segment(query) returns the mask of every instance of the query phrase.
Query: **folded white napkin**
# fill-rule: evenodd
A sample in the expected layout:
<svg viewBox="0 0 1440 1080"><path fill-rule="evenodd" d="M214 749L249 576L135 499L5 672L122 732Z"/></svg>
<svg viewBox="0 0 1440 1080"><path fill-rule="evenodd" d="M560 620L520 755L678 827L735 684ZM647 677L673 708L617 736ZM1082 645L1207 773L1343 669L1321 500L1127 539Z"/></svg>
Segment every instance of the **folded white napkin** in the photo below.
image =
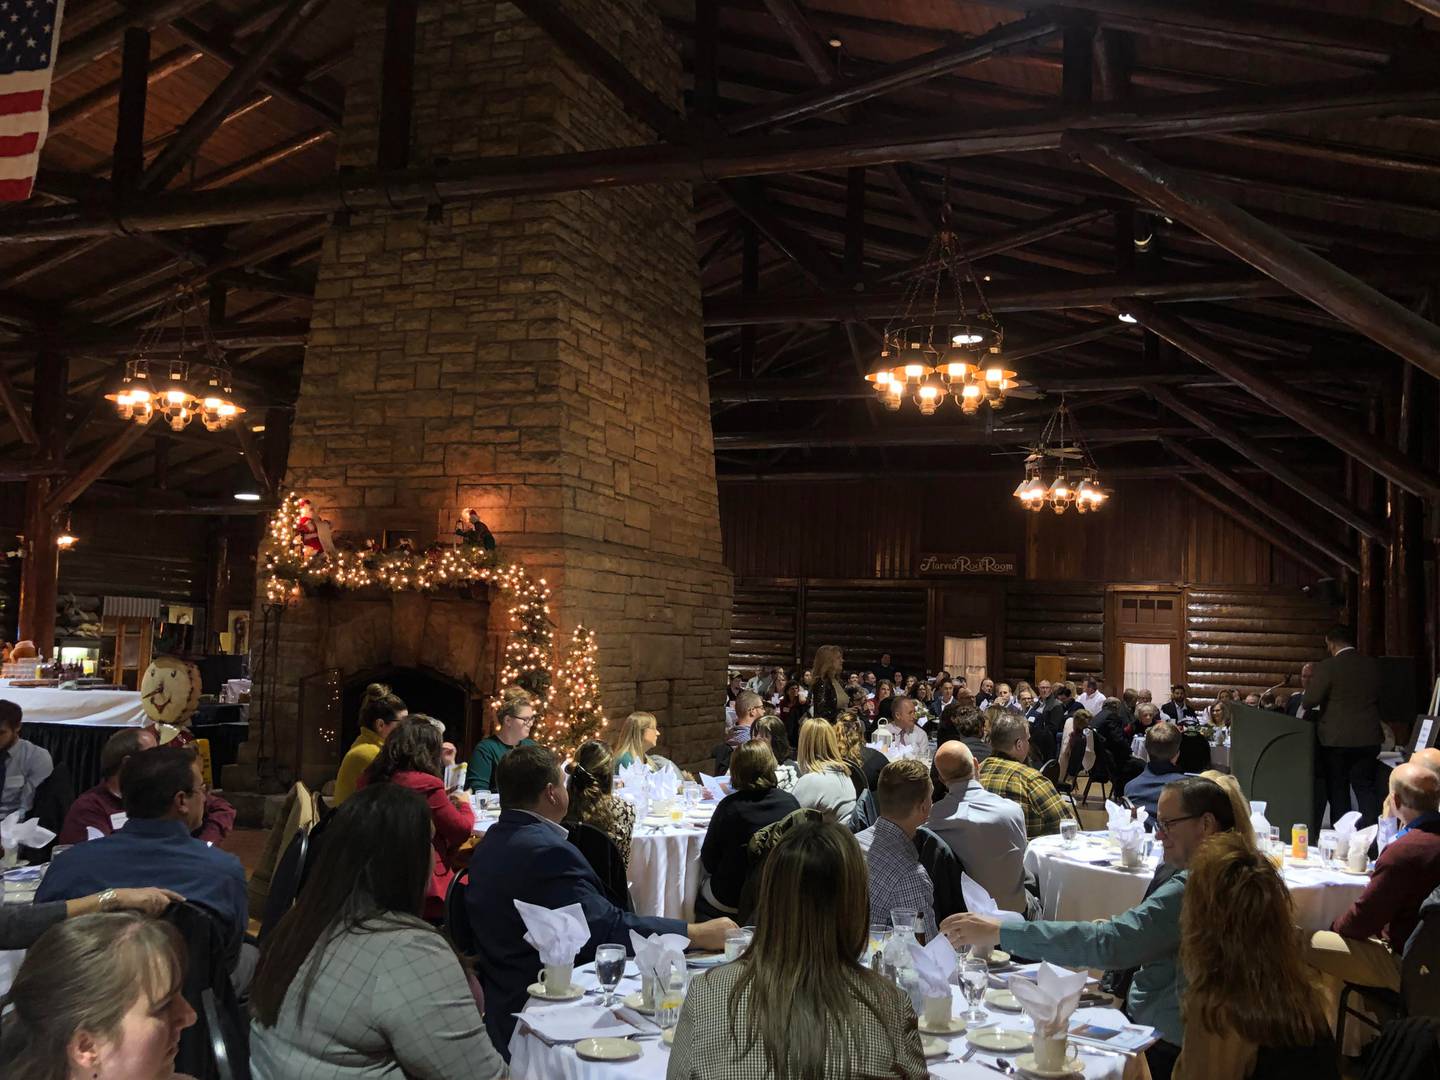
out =
<svg viewBox="0 0 1440 1080"><path fill-rule="evenodd" d="M38 817L22 821L23 809L14 812L0 821L0 845L6 853L5 857L12 865L18 856L19 846L42 847L56 837L55 833L39 825Z"/></svg>
<svg viewBox="0 0 1440 1080"><path fill-rule="evenodd" d="M646 937L631 929L630 940L636 964L642 979L655 977L661 985L667 985L672 971L677 968L684 970L685 965L684 954L690 943L687 936L672 934L656 934Z"/></svg>
<svg viewBox="0 0 1440 1080"><path fill-rule="evenodd" d="M1004 922L1023 921L1023 917L1017 912L999 909L996 901L986 889L962 870L961 886L963 898L968 911L973 914L996 918Z"/></svg>
<svg viewBox="0 0 1440 1080"><path fill-rule="evenodd" d="M945 935L939 934L923 946L912 942L909 948L925 997L951 997L950 981L958 962L957 955Z"/></svg>
<svg viewBox="0 0 1440 1080"><path fill-rule="evenodd" d="M1350 843L1361 816L1359 811L1349 811L1340 817L1332 826L1337 838L1337 851L1343 855L1349 851Z"/></svg>
<svg viewBox="0 0 1440 1080"><path fill-rule="evenodd" d="M1363 829L1354 829L1350 836L1347 850L1347 860L1352 867L1359 867L1362 860L1368 859L1368 851L1378 832L1378 823Z"/></svg>
<svg viewBox="0 0 1440 1080"><path fill-rule="evenodd" d="M1073 972L1042 961L1034 982L1014 975L1009 981L1009 989L1019 1001L1023 1010L1031 1019L1037 1034L1042 1037L1052 1037L1066 1030L1069 1018L1077 1006L1087 980L1086 972Z"/></svg>
<svg viewBox="0 0 1440 1080"><path fill-rule="evenodd" d="M566 1043L592 1037L624 1037L635 1033L635 1027L609 1009L591 1005L575 1004L537 1008L513 1014L527 1027L547 1042Z"/></svg>
<svg viewBox="0 0 1440 1080"><path fill-rule="evenodd" d="M581 905L576 903L552 910L516 899L514 903L527 929L524 940L538 951L543 965L560 965L572 963L576 955L589 939L590 933Z"/></svg>

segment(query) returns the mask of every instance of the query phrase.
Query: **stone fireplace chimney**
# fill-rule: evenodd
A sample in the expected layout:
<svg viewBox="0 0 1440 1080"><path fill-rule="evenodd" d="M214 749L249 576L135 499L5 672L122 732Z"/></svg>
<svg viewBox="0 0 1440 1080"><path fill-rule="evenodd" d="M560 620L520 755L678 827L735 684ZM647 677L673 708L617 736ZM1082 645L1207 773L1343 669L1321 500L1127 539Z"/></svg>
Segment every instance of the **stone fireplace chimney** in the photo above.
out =
<svg viewBox="0 0 1440 1080"><path fill-rule="evenodd" d="M658 186L490 199L417 213L357 214L335 222L325 241L291 442L287 487L309 498L342 541L412 535L418 546L449 537L461 507L475 507L497 536L503 555L549 581L559 641L581 620L598 634L603 701L612 721L639 707L660 715L661 751L682 762L702 759L720 735L732 580L722 563L698 279L687 186ZM451 0L420 4L410 162L599 149L654 141L654 136L509 3ZM257 689L271 664L274 692L265 702L276 765L318 783L328 778L348 741L334 719L355 678L417 667L466 689L472 706L493 689L506 626L506 605L485 595L308 597L285 612L277 640L255 642ZM664 99L681 107L679 54L647 0L565 0L565 10ZM341 167L373 167L376 156L385 3L365 0L356 6L357 41L339 155ZM468 717L443 716L464 753L482 732L474 708Z"/></svg>

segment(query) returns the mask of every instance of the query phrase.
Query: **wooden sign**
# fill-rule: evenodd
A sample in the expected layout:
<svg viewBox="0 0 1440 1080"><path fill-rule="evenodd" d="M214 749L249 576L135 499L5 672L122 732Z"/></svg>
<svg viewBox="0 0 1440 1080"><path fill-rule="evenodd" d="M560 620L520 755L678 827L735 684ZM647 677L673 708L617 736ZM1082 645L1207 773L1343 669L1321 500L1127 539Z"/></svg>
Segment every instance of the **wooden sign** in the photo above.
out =
<svg viewBox="0 0 1440 1080"><path fill-rule="evenodd" d="M918 558L917 570L918 576L939 577L962 576L1005 576L1017 574L1016 557L1008 554L986 553L941 553L921 552Z"/></svg>

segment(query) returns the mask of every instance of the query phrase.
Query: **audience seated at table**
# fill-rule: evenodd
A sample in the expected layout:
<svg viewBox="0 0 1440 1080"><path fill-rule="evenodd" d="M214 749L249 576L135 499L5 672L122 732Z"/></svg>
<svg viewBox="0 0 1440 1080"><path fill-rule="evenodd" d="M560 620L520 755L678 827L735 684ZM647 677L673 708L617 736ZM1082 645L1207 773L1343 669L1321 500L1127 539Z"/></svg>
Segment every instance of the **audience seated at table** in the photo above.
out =
<svg viewBox="0 0 1440 1080"><path fill-rule="evenodd" d="M734 750L750 740L753 734L753 725L766 714L764 703L760 695L748 690L740 692L735 701L735 723L727 723L724 740L716 750L715 765L717 772L722 774L729 769L730 757Z"/></svg>
<svg viewBox="0 0 1440 1080"><path fill-rule="evenodd" d="M867 945L871 918L864 861L854 837L841 824L801 820L768 854L760 880L756 934L740 960L696 975L690 984L669 1058L666 1080L764 1080L781 1075L839 1080L866 1077L923 1080L927 1075L915 1013L907 995L890 981L871 972L858 961Z"/></svg>
<svg viewBox="0 0 1440 1080"><path fill-rule="evenodd" d="M800 807L793 795L778 789L774 758L767 744L757 740L738 749L732 758L730 776L732 792L719 802L709 823L699 856L707 875L696 901L696 917L702 919L737 915L750 864L746 846L757 830L784 818Z"/></svg>
<svg viewBox="0 0 1440 1080"><path fill-rule="evenodd" d="M930 815L932 787L928 764L912 757L889 763L881 772L875 793L878 817L875 823L855 836L866 858L871 912L883 920L885 914L895 910L915 911L922 921L927 939L936 933L934 882L920 863L915 841L916 830L926 823Z"/></svg>
<svg viewBox="0 0 1440 1080"><path fill-rule="evenodd" d="M993 723L989 738L992 755L979 765L978 780L989 791L1017 802L1025 815L1027 836L1031 838L1058 832L1060 822L1070 816L1066 803L1053 784L1038 771L1025 763L1029 753L1029 726L1023 717L1008 713Z"/></svg>
<svg viewBox="0 0 1440 1080"><path fill-rule="evenodd" d="M373 683L366 686L359 709L360 731L341 762L330 801L332 807L337 807L353 794L360 777L375 759L391 730L409 714L405 703L384 684Z"/></svg>
<svg viewBox="0 0 1440 1080"><path fill-rule="evenodd" d="M1153 1080L1168 1080L1184 1039L1180 1005L1185 987L1178 963L1181 911L1189 863L1205 839L1234 828L1233 810L1228 794L1216 784L1194 776L1170 782L1161 794L1155 833L1164 845L1164 860L1177 871L1157 885L1138 905L1109 920L1012 922L1003 924L997 919L966 913L944 919L941 929L955 945L999 946L1014 955L1075 967L1137 969L1127 997L1128 1013L1134 1022L1155 1027L1161 1039L1146 1054Z"/></svg>
<svg viewBox="0 0 1440 1080"><path fill-rule="evenodd" d="M873 789L880 772L888 761L884 754L866 744L864 723L859 714L852 710L844 710L838 715L834 726L838 745L843 759L849 771L858 798L868 789Z"/></svg>
<svg viewBox="0 0 1440 1080"><path fill-rule="evenodd" d="M497 727L494 732L477 743L472 753L466 774L466 785L469 791L495 791L495 772L499 762L516 746L535 744L529 736L535 717L534 700L528 692L518 687L511 687L503 692L497 715Z"/></svg>
<svg viewBox="0 0 1440 1080"><path fill-rule="evenodd" d="M432 876L427 886L422 915L436 924L443 919L445 896L455 872L452 863L460 846L470 838L474 824L474 812L464 792L447 793L443 779L442 740L438 731L423 714L413 714L402 721L391 731L381 751L361 777L356 790L362 790L370 785L389 782L416 791L425 799L432 821Z"/></svg>
<svg viewBox="0 0 1440 1080"><path fill-rule="evenodd" d="M998 708L1008 712L1013 712L1020 715L1024 715L1024 710L1012 694L1012 689L1008 683L999 683L996 688L995 695L988 708Z"/></svg>
<svg viewBox="0 0 1440 1080"><path fill-rule="evenodd" d="M1373 874L1362 893L1345 913L1336 918L1328 931L1315 932L1310 939L1306 959L1326 976L1325 989L1335 1002L1342 982L1394 990L1400 988L1400 965L1404 946L1418 922L1421 904L1440 883L1440 775L1420 762L1412 761L1394 768L1389 779L1389 805L1401 829L1375 860Z"/></svg>
<svg viewBox="0 0 1440 1080"><path fill-rule="evenodd" d="M1171 699L1161 706L1160 711L1163 717L1183 729L1197 724L1199 719L1195 710L1189 705L1186 686L1182 684L1176 684L1171 687Z"/></svg>
<svg viewBox="0 0 1440 1080"><path fill-rule="evenodd" d="M1133 806L1144 807L1151 818L1155 817L1159 796L1165 785L1184 773L1176 763L1180 750L1182 737L1179 728L1169 721L1162 721L1151 726L1145 731L1144 742L1148 759L1141 773L1123 787L1124 794ZM1248 821L1248 807L1245 816Z"/></svg>
<svg viewBox="0 0 1440 1080"><path fill-rule="evenodd" d="M1202 842L1189 863L1180 920L1180 961L1185 980L1183 1045L1172 1075L1175 1080L1210 1080L1218 1077L1255 1080L1304 1077L1314 1080L1338 1080L1338 1054L1314 972L1304 962L1288 891L1274 863L1236 832L1221 832Z"/></svg>
<svg viewBox="0 0 1440 1080"><path fill-rule="evenodd" d="M933 764L947 793L933 804L926 826L947 842L964 867L966 873L989 892L1001 909L1029 915L1039 904L1026 889L1024 864L1027 842L1024 813L1016 802L986 790L975 777L975 761L965 742L949 742L939 747Z"/></svg>
<svg viewBox="0 0 1440 1080"><path fill-rule="evenodd" d="M53 772L53 762L49 751L22 738L23 712L19 705L9 700L0 699L0 819L22 810L22 817L28 816L34 804L36 790Z"/></svg>
<svg viewBox="0 0 1440 1080"><path fill-rule="evenodd" d="M612 746L617 768L624 768L637 763L643 763L655 768L651 753L659 740L658 720L653 713L638 711L630 713L622 723Z"/></svg>
<svg viewBox="0 0 1440 1080"><path fill-rule="evenodd" d="M770 746L776 765L775 773L778 788L783 791L792 791L799 777L799 768L796 760L792 755L787 732L784 724L776 715L765 715L753 725L752 741L763 742Z"/></svg>
<svg viewBox="0 0 1440 1080"><path fill-rule="evenodd" d="M241 947L248 918L246 876L238 858L191 836L203 821L205 798L199 758L193 748L166 746L131 755L120 771L120 785L127 823L111 835L74 846L53 859L36 893L36 902L79 899L108 889L155 887L167 888L215 914L226 933L226 946L237 991L247 986L254 959L253 946Z"/></svg>
<svg viewBox="0 0 1440 1080"><path fill-rule="evenodd" d="M991 750L987 737L988 731L986 716L968 703L968 695L963 698L958 698L948 718L942 716L938 743L949 741L950 732L968 748L974 761L978 764L990 756Z"/></svg>
<svg viewBox="0 0 1440 1080"><path fill-rule="evenodd" d="M1091 725L1092 715L1088 709L1080 708L1065 718L1057 755L1058 775L1064 785L1073 785L1080 773L1092 773L1095 766L1094 733Z"/></svg>
<svg viewBox="0 0 1440 1080"><path fill-rule="evenodd" d="M562 824L569 804L559 759L545 747L533 745L517 748L503 758L497 771L498 791L504 810L473 853L465 902L477 948L479 972L486 1003L486 1024L495 1045L507 1059L515 1016L528 1000L527 988L541 967L537 950L524 940L526 930L514 903L515 899L553 909L577 902L584 912L592 934L575 963L589 963L598 944L609 943L629 946L629 932L685 934L696 949L723 949L725 932L736 924L726 917L688 925L678 920L627 913L607 899L598 877L578 849L569 843Z"/></svg>
<svg viewBox="0 0 1440 1080"><path fill-rule="evenodd" d="M0 1028L0 1075L13 1080L191 1080L174 1071L180 1033L194 1023L197 1016L181 992L185 971L185 949L177 931L167 923L135 913L118 913L88 914L50 927L28 951L5 1001L11 1008Z"/></svg>
<svg viewBox="0 0 1440 1080"><path fill-rule="evenodd" d="M917 751L927 751L929 744L929 736L917 720L917 701L907 696L894 698L890 721L885 726L891 737L894 745L907 747Z"/></svg>
<svg viewBox="0 0 1440 1080"><path fill-rule="evenodd" d="M398 784L379 783L361 789L331 817L305 889L265 942L251 991L251 1070L255 1080L344 1080L366 1078L446 1080L461 1077L487 1080L505 1075L504 1064L489 1037L462 963L444 936L420 917L433 872L430 842L431 812L423 796Z"/></svg>
<svg viewBox="0 0 1440 1080"><path fill-rule="evenodd" d="M157 745L156 733L151 728L125 728L111 735L103 746L100 757L101 782L75 799L67 813L56 841L58 845L71 845L87 841L91 827L105 836L116 829L117 814L123 825L124 806L120 791L119 775L124 762L133 754L154 749ZM226 800L207 789L205 793L204 813L200 827L193 834L197 839L215 844L224 839L234 826L236 811Z"/></svg>
<svg viewBox="0 0 1440 1080"><path fill-rule="evenodd" d="M896 696L893 683L888 679L883 679L878 682L873 703L875 707L873 714L867 717L867 728L871 734L880 723L888 723L891 717Z"/></svg>
<svg viewBox="0 0 1440 1080"><path fill-rule="evenodd" d="M1134 708L1134 720L1125 733L1132 738L1138 735L1142 736L1155 724L1161 721L1161 715L1159 710L1152 702L1140 701Z"/></svg>
<svg viewBox="0 0 1440 1080"><path fill-rule="evenodd" d="M628 865L636 813L634 804L613 795L613 759L609 746L597 740L591 740L581 745L576 751L568 769L567 789L569 804L563 824L588 824L602 831L614 842L623 862Z"/></svg>
<svg viewBox="0 0 1440 1080"><path fill-rule="evenodd" d="M818 809L831 820L848 821L856 801L856 794L849 770L841 756L833 726L829 721L811 718L802 727L799 747L798 764L800 775L791 792L800 806Z"/></svg>

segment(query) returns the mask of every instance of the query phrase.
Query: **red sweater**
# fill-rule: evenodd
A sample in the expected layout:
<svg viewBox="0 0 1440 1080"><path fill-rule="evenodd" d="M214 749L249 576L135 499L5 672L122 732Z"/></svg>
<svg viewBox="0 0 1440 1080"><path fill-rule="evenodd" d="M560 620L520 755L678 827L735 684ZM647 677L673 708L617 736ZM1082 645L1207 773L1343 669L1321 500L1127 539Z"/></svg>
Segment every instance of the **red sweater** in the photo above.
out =
<svg viewBox="0 0 1440 1080"><path fill-rule="evenodd" d="M64 845L81 843L87 840L87 826L94 827L107 837L113 830L111 815L123 812L123 801L103 783L79 795L69 807L56 843ZM201 827L193 834L197 839L217 844L226 837L233 828L236 818L236 811L226 800L213 793L207 793L204 818Z"/></svg>
<svg viewBox="0 0 1440 1080"><path fill-rule="evenodd" d="M1377 859L1370 882L1348 911L1334 921L1331 930L1345 937L1359 939L1382 937L1398 955L1417 924L1420 905L1440 883L1440 814L1430 813L1415 819L1408 831L1388 845Z"/></svg>
<svg viewBox="0 0 1440 1080"><path fill-rule="evenodd" d="M440 778L427 773L406 770L395 773L389 781L414 790L424 796L429 807L434 827L432 841L434 860L432 877L427 887L426 899L422 914L426 919L435 920L443 918L446 892L455 872L449 864L459 846L471 835L474 823L473 812L468 804L463 808L457 806L448 795ZM356 785L358 791L369 783L368 774L362 774Z"/></svg>

